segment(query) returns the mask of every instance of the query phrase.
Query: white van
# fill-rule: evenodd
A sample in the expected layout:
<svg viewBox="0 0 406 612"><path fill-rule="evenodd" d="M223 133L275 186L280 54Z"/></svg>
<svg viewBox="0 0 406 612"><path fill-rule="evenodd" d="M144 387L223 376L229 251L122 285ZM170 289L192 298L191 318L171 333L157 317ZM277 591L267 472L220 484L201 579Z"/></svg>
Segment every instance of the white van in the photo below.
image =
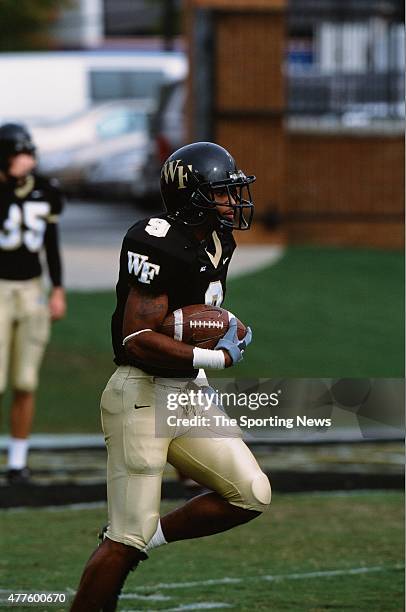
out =
<svg viewBox="0 0 406 612"><path fill-rule="evenodd" d="M93 103L120 98L150 99L156 97L161 84L184 78L187 72L187 60L185 54L177 52L112 51L103 51L13 53L0 53L0 79L2 94L0 98L0 122L11 121L26 121L32 125L32 121L56 120L82 111Z"/></svg>

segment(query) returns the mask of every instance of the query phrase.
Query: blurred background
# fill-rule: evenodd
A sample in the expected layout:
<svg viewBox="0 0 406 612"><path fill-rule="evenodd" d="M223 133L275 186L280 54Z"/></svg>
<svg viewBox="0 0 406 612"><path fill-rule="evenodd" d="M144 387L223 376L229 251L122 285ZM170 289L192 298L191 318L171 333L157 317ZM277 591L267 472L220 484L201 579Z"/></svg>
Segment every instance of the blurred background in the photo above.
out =
<svg viewBox="0 0 406 612"><path fill-rule="evenodd" d="M241 379L262 377L400 379L404 372L403 326L404 320L403 262L404 136L404 4L396 0L84 0L5 0L0 7L0 122L25 122L38 146L39 171L59 179L68 199L61 227L69 310L67 318L55 326L43 367L33 439L34 448L96 448L103 452L98 410L99 395L114 367L109 332L121 240L127 228L139 218L160 211L159 178L161 162L180 145L196 140L213 140L231 150L243 171L258 176L253 191L256 209L253 230L236 235L239 245L231 272L227 303L243 320L252 323L256 339L248 357L234 374ZM398 417L392 432L385 426L382 439L396 445L364 450L398 475ZM63 481L92 473L92 454L75 467L65 456L52 456ZM50 458L39 453L32 456L34 472L46 482L50 472ZM342 458L316 453L308 464L322 471L336 461L343 469ZM397 415L403 391L399 386L390 403ZM100 482L104 480L103 460L94 467ZM7 410L3 412L3 434L7 433ZM266 448L263 458L269 468L270 452ZM0 449L5 450L5 435L0 437ZM375 433L383 423L374 422ZM354 440L363 437L358 428Z"/></svg>
<svg viewBox="0 0 406 612"><path fill-rule="evenodd" d="M0 121L24 121L31 130L39 149L39 170L59 178L67 193L79 198L120 199L134 204L159 205L158 179L161 162L181 144L195 140L214 140L231 149L242 168L257 175L255 194L257 210L255 229L239 238L257 243L275 240L361 246L402 247L403 220L404 6L400 0L187 0L51 0L2 4L0 75L5 84L0 102Z"/></svg>

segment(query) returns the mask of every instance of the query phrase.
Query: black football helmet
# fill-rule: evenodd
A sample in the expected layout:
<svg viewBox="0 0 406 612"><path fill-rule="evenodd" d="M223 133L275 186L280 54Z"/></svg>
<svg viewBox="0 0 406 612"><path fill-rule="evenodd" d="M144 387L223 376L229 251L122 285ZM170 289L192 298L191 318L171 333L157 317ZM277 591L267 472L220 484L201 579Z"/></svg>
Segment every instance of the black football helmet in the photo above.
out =
<svg viewBox="0 0 406 612"><path fill-rule="evenodd" d="M11 157L20 153L28 153L32 155L35 155L36 148L28 131L23 125L14 123L8 123L0 126L0 170L7 173L9 165L10 156Z"/></svg>
<svg viewBox="0 0 406 612"><path fill-rule="evenodd" d="M165 207L172 217L190 226L197 226L211 219L222 229L229 229L248 230L251 225L254 207L251 197L249 185L255 181L255 176L246 176L242 171L238 169L232 156L222 147L214 143L206 142L198 142L184 146L173 153L163 165L161 173L161 194ZM214 192L220 190L228 195L229 206L234 209L234 219L228 219L219 214L216 208L217 204L214 199Z"/></svg>

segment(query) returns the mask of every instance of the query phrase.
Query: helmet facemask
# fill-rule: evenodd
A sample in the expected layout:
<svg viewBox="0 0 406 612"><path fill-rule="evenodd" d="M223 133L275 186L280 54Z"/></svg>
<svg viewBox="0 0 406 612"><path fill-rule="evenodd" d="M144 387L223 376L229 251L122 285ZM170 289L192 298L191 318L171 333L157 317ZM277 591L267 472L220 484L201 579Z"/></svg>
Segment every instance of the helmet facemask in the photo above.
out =
<svg viewBox="0 0 406 612"><path fill-rule="evenodd" d="M254 204L253 204L249 185L256 180L254 176L246 177L242 171L238 171L228 179L214 182L200 183L196 190L192 195L190 201L192 206L203 211L209 211L216 215L216 219L222 228L230 230L249 230L251 225L254 211ZM220 213L217 207L231 208L234 214L232 219L225 216ZM216 201L215 196L220 191L227 195L227 201L223 202ZM207 215L202 215L202 219L201 223L207 219Z"/></svg>

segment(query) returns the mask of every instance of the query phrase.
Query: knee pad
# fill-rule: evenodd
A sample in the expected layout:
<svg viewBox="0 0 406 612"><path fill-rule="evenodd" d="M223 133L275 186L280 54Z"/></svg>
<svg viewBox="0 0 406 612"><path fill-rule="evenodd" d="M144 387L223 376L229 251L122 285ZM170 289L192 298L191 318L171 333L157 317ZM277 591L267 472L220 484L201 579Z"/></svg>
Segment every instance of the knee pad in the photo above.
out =
<svg viewBox="0 0 406 612"><path fill-rule="evenodd" d="M251 482L251 487L252 495L255 501L260 507L254 508L259 511L264 511L269 507L271 500L271 486L268 478L263 472L256 476Z"/></svg>
<svg viewBox="0 0 406 612"><path fill-rule="evenodd" d="M232 504L241 507L245 509L252 510L259 512L264 512L269 507L271 500L271 487L267 476L262 471L256 473L250 478L243 483L239 483L238 492L227 500Z"/></svg>

